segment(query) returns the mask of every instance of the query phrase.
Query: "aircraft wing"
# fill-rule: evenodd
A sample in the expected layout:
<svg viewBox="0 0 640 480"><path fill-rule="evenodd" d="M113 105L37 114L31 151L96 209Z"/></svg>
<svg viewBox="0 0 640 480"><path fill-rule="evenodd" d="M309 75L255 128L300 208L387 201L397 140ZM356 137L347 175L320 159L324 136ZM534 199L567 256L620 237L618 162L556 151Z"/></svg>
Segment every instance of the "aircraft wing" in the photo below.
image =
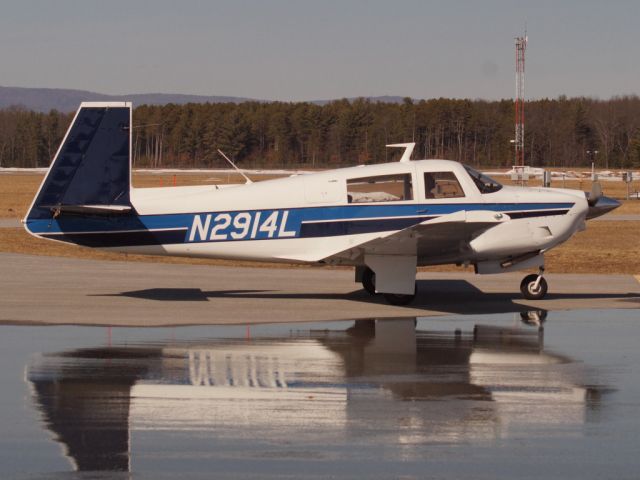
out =
<svg viewBox="0 0 640 480"><path fill-rule="evenodd" d="M381 232L378 237L351 246L347 249L336 251L315 252L288 258L291 259L316 262L320 261L353 260L365 254L384 255L415 255L420 258L441 257L456 253L465 248L470 240L479 234L510 219L507 214L498 214L494 211L459 211L454 213L433 218L395 232Z"/></svg>

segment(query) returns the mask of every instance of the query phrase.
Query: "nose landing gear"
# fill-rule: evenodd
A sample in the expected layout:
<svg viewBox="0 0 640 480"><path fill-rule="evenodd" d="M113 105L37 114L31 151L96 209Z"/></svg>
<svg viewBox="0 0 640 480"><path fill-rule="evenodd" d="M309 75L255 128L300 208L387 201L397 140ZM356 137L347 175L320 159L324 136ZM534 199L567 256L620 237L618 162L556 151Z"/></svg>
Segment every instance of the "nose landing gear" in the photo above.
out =
<svg viewBox="0 0 640 480"><path fill-rule="evenodd" d="M544 298L548 290L548 286L546 281L543 276L544 272L544 267L540 267L539 273L527 275L521 282L520 289L525 298L531 300L538 300Z"/></svg>

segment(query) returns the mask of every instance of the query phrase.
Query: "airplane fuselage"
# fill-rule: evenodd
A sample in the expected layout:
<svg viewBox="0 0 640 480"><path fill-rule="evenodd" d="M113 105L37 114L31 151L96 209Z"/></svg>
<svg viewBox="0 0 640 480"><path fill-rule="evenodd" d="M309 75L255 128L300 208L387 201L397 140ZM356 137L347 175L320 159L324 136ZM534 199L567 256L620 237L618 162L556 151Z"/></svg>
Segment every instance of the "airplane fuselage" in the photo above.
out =
<svg viewBox="0 0 640 480"><path fill-rule="evenodd" d="M473 239L467 248L452 248L437 252L421 252L417 264L470 263L502 259L532 251L547 250L566 240L583 225L588 207L584 192L558 189L503 187L498 191L482 194L459 163L443 160L425 160L408 163L394 163L341 169L264 181L250 184L225 186L199 186L131 189L131 201L135 215L118 216L68 217L26 223L31 232L43 237L111 251L158 255L177 255L241 260L306 263L319 261L331 254L374 239L383 234L401 230L428 220L459 212L490 211L510 219ZM404 174L411 175L412 199L401 200L349 203L347 182L354 179ZM445 171L454 174L462 190L456 197L425 198L424 173ZM341 259L334 263L357 264L357 260Z"/></svg>

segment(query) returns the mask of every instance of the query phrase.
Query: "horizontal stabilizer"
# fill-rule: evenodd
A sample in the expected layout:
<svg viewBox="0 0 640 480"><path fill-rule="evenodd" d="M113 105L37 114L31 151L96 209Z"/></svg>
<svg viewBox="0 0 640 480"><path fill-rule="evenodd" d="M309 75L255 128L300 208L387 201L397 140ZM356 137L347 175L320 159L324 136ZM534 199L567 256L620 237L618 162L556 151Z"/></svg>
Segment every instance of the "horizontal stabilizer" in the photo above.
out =
<svg viewBox="0 0 640 480"><path fill-rule="evenodd" d="M106 216L121 215L131 212L132 208L131 206L123 205L60 205L56 206L51 206L50 210L54 215L54 217L64 213L77 214L108 215Z"/></svg>

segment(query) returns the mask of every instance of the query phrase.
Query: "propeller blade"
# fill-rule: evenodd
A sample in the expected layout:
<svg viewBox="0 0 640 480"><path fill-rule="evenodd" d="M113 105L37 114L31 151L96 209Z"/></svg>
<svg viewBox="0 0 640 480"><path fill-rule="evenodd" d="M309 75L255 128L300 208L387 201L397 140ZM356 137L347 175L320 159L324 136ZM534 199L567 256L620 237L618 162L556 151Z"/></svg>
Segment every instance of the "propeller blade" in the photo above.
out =
<svg viewBox="0 0 640 480"><path fill-rule="evenodd" d="M587 196L587 200L590 207L595 206L598 201L602 196L602 188L600 183L595 180L592 184L591 190Z"/></svg>

